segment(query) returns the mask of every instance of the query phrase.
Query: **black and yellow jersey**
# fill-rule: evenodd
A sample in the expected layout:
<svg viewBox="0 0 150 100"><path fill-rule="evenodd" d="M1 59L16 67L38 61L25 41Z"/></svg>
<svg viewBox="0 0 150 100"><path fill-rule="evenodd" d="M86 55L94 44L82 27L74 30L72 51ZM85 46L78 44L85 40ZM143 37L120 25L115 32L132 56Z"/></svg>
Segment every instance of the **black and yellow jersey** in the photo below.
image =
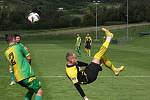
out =
<svg viewBox="0 0 150 100"><path fill-rule="evenodd" d="M92 38L90 36L86 36L85 38L85 42L86 44L91 43L92 43Z"/></svg>
<svg viewBox="0 0 150 100"><path fill-rule="evenodd" d="M83 62L77 61L77 64L69 66L70 65L66 65L66 74L68 77L73 83L73 84L77 83L84 84L86 81L87 83L87 78L85 72L84 74L84 70L88 64Z"/></svg>

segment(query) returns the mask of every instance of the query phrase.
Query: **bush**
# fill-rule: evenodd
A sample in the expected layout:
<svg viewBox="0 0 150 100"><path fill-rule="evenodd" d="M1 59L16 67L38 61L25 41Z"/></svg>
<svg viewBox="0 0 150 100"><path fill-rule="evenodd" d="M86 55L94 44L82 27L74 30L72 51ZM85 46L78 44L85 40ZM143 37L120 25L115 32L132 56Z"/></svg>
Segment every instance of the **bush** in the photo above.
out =
<svg viewBox="0 0 150 100"><path fill-rule="evenodd" d="M93 14L91 13L87 13L89 14L85 14L83 18L83 23L82 21L83 26L90 26L95 25L95 18Z"/></svg>
<svg viewBox="0 0 150 100"><path fill-rule="evenodd" d="M72 18L71 24L73 24L71 25L77 27L81 25L81 18L79 17L76 17Z"/></svg>

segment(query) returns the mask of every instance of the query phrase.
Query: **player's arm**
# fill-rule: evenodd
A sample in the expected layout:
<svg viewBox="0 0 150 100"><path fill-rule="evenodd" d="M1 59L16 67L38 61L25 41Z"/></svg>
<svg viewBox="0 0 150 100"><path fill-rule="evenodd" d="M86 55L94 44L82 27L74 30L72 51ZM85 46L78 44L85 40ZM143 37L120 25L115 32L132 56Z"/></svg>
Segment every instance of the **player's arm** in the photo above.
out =
<svg viewBox="0 0 150 100"><path fill-rule="evenodd" d="M78 39L76 39L75 47L79 46L78 45Z"/></svg>
<svg viewBox="0 0 150 100"><path fill-rule="evenodd" d="M86 100L89 100L84 98L87 98L84 92L79 83L75 83L74 85L77 90L82 97Z"/></svg>
<svg viewBox="0 0 150 100"><path fill-rule="evenodd" d="M27 47L23 46L21 48L22 52L26 57L27 61L28 59L29 64L31 64L31 57L29 51L25 48Z"/></svg>
<svg viewBox="0 0 150 100"><path fill-rule="evenodd" d="M28 61L31 66L31 55L28 55L26 58ZM24 46L24 49L28 51L29 53L29 47L28 46Z"/></svg>
<svg viewBox="0 0 150 100"><path fill-rule="evenodd" d="M86 45L86 36L85 38L84 45Z"/></svg>
<svg viewBox="0 0 150 100"><path fill-rule="evenodd" d="M31 56L29 54L26 58L28 61L31 66Z"/></svg>
<svg viewBox="0 0 150 100"><path fill-rule="evenodd" d="M84 98L86 97L84 92L80 85L80 84L77 78L77 73L75 72L71 72L68 77L69 77L70 81L71 80L79 94ZM85 100L86 100L86 99L85 98ZM87 98L87 100L88 100L88 99Z"/></svg>
<svg viewBox="0 0 150 100"><path fill-rule="evenodd" d="M80 40L79 43L80 41L80 45L81 43L81 36L79 40Z"/></svg>
<svg viewBox="0 0 150 100"><path fill-rule="evenodd" d="M90 36L90 39L91 43L89 44L92 44L92 38Z"/></svg>
<svg viewBox="0 0 150 100"><path fill-rule="evenodd" d="M72 78L71 79L71 80L73 83L76 89L83 98L86 97L84 92L81 86L80 87L80 83L78 81L77 76Z"/></svg>

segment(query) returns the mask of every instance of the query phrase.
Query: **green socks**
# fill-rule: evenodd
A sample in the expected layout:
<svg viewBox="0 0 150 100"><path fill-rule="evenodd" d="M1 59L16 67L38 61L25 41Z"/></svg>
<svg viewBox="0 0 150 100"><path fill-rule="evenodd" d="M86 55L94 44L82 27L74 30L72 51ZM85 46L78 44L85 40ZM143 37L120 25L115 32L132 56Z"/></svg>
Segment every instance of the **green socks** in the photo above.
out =
<svg viewBox="0 0 150 100"><path fill-rule="evenodd" d="M34 92L27 92L25 96L25 100L31 100L32 96L33 96Z"/></svg>
<svg viewBox="0 0 150 100"><path fill-rule="evenodd" d="M42 100L42 96L40 96L36 95L35 100Z"/></svg>

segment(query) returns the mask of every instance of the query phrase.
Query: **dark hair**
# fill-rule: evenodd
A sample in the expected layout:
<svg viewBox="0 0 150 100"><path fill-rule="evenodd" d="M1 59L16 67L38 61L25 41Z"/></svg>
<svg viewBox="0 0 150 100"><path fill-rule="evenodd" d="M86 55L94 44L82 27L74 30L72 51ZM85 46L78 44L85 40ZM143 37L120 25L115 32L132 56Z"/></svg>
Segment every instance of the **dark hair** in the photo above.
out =
<svg viewBox="0 0 150 100"><path fill-rule="evenodd" d="M66 53L66 59L68 62L68 57L71 56L73 56L74 53L70 51Z"/></svg>
<svg viewBox="0 0 150 100"><path fill-rule="evenodd" d="M15 37L17 37L17 36L21 38L21 35L17 34L15 34Z"/></svg>
<svg viewBox="0 0 150 100"><path fill-rule="evenodd" d="M15 38L16 37L12 34L6 34L5 37L6 42L8 43L13 42L13 41Z"/></svg>

